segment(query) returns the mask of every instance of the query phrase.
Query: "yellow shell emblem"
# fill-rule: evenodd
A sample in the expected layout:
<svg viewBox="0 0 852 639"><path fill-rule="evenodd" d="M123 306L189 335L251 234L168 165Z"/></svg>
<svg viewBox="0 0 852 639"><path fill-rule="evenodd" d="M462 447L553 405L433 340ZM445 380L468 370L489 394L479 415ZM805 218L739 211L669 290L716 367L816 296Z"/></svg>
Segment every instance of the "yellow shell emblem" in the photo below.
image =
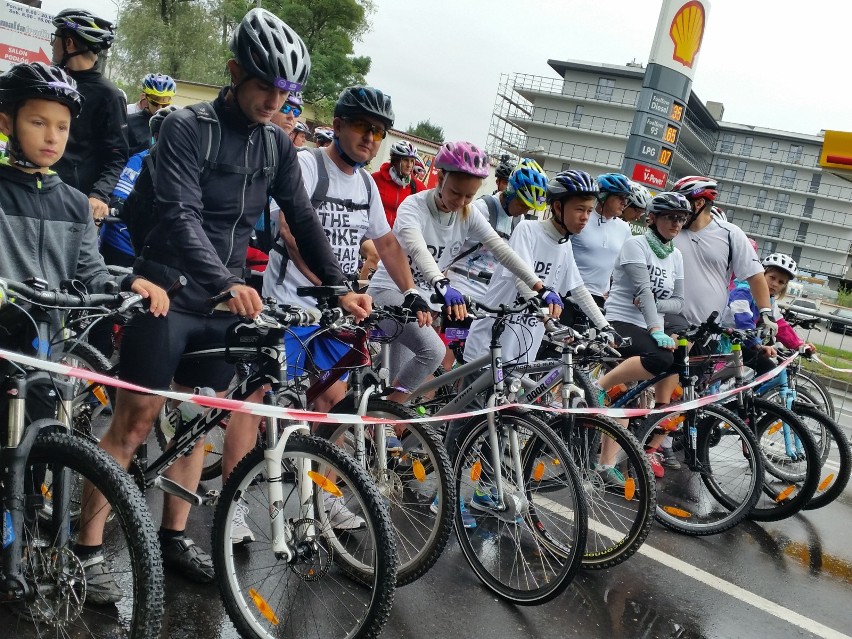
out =
<svg viewBox="0 0 852 639"><path fill-rule="evenodd" d="M681 7L672 21L669 34L674 44L674 50L673 59L692 69L692 67L696 56L700 48L704 33L705 19L705 11L702 3L696 0L692 0Z"/></svg>

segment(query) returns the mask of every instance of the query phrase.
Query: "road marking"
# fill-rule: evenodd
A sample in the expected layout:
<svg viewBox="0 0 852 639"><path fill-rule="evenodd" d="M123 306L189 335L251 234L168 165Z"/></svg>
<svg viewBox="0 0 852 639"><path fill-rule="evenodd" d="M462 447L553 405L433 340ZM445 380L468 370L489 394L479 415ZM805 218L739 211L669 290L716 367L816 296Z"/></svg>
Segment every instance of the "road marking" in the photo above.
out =
<svg viewBox="0 0 852 639"><path fill-rule="evenodd" d="M645 543L641 546L637 552L661 564L696 580L722 593L754 607L781 620L796 626L825 639L852 639L849 635L844 634L814 620L795 612L701 569L689 564ZM588 528L614 540L623 538L623 534L600 522L589 518ZM538 495L534 501L548 509L568 515L573 513L563 506Z"/></svg>

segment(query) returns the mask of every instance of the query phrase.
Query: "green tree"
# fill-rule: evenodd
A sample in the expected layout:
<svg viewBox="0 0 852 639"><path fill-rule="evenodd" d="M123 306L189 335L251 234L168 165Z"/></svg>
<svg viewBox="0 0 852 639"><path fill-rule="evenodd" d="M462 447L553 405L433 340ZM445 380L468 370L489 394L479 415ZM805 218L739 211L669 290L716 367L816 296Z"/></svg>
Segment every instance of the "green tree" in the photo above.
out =
<svg viewBox="0 0 852 639"><path fill-rule="evenodd" d="M429 119L420 121L415 125L409 126L406 133L419 137L441 144L445 141L443 128L433 123Z"/></svg>

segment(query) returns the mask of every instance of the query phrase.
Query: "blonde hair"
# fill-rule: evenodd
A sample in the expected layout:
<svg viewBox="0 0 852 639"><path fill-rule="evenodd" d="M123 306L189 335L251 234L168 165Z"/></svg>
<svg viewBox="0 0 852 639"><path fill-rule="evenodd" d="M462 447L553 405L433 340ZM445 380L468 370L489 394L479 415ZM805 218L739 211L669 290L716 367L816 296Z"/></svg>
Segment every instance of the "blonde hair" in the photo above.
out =
<svg viewBox="0 0 852 639"><path fill-rule="evenodd" d="M775 266L770 265L765 268L765 274L771 271L775 271L787 277L787 281L776 296L776 299L779 300L783 299L787 293L789 283L793 278L789 272L785 270Z"/></svg>

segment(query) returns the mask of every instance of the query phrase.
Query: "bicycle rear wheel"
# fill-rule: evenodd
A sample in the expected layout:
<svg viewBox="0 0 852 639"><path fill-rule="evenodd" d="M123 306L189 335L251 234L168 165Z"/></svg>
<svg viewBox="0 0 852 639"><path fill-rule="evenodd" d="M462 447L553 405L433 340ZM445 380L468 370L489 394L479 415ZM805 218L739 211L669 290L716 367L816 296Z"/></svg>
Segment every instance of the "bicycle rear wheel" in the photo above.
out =
<svg viewBox="0 0 852 639"><path fill-rule="evenodd" d="M794 385L797 391L803 390L812 398L817 401L817 406L827 414L834 420L837 420L836 409L831 394L827 388L815 375L799 370L794 379Z"/></svg>
<svg viewBox="0 0 852 639"><path fill-rule="evenodd" d="M579 570L585 548L587 529L587 508L577 471L563 442L543 421L532 415L506 409L496 414L500 467L504 493L502 504L496 491L496 474L493 464L487 418L483 416L470 420L459 439L460 445L453 469L457 492L466 503L478 495L484 495L468 506L476 522L476 528L464 528L461 510L456 508L455 526L463 554L480 580L495 594L516 604L533 605L549 601L564 591ZM516 437L518 446L516 459L509 442Z"/></svg>
<svg viewBox="0 0 852 639"><path fill-rule="evenodd" d="M77 436L58 432L42 432L36 439L25 467L25 514L23 546L23 571L34 592L33 597L21 602L0 606L0 625L14 636L24 638L44 636L147 639L158 638L163 611L163 574L158 540L142 494L124 470L107 454L92 443ZM83 560L76 554L75 542L79 528L72 524L69 501L61 496L64 491L73 492L77 478L87 480L103 495L112 511L104 530L102 557L120 590L120 600L113 604L94 604L95 592L86 579ZM49 500L53 509L49 518L39 512ZM64 542L59 533L70 530L70 535Z"/></svg>
<svg viewBox="0 0 852 639"><path fill-rule="evenodd" d="M660 427L661 422L672 423L670 418L674 413L652 415L638 427L637 439L644 448L649 448L654 437L668 431L674 438L673 450L680 465L679 469L666 468L663 478L657 479L656 488L657 505L655 515L660 523L676 531L695 536L715 534L730 529L747 516L758 499L763 482L764 471L762 459L754 434L735 414L719 406L709 405L684 414L685 418L673 432ZM693 419L696 426L696 442L695 459L687 459L689 455L683 441L686 436L686 426Z"/></svg>
<svg viewBox="0 0 852 639"><path fill-rule="evenodd" d="M642 546L650 531L656 505L656 492L653 474L648 460L635 437L627 430L606 417L594 415L574 415L573 421L567 416L558 415L547 423L565 442L578 469L588 505L589 517L589 531L582 563L583 568L598 569L612 567L631 557ZM603 441L607 443L605 447L612 470L600 471L600 466Z"/></svg>
<svg viewBox="0 0 852 639"><path fill-rule="evenodd" d="M441 440L427 424L411 422L404 424L379 426L365 425L365 441L367 469L380 492L387 501L396 534L398 559L397 585L407 585L425 574L439 558L449 539L453 521L453 509L456 499L449 458ZM367 416L398 420L412 420L418 417L413 411L397 403L372 398L367 405ZM324 433L330 431L329 439L350 455L355 456L354 425L340 424L321 429ZM388 453L385 466L380 470L374 442L377 430L384 437L393 436L399 440L402 451ZM355 412L350 397L330 411L334 413Z"/></svg>
<svg viewBox="0 0 852 639"><path fill-rule="evenodd" d="M840 426L821 410L809 404L801 404L797 402L793 404L793 410L813 435L819 449L822 462L820 479L815 494L805 506L803 510L812 510L829 504L842 494L849 481L852 464L852 453L849 442Z"/></svg>
<svg viewBox="0 0 852 639"><path fill-rule="evenodd" d="M215 512L213 531L213 556L217 581L228 615L242 637L273 639L330 639L378 636L389 614L393 601L396 573L395 538L386 505L367 475L350 457L326 441L310 436L293 434L287 442L282 461L283 503L270 503L269 480L263 448L256 448L238 464L225 486ZM344 507L364 520L363 528L346 532L333 528L329 514L323 510L324 495L339 495L342 500L336 508ZM271 517L281 517L297 554L289 561L272 551ZM254 542L235 546L231 543L233 528L241 521L252 531ZM298 469L307 463L312 485L303 487ZM308 488L314 497L300 503L300 489Z"/></svg>

